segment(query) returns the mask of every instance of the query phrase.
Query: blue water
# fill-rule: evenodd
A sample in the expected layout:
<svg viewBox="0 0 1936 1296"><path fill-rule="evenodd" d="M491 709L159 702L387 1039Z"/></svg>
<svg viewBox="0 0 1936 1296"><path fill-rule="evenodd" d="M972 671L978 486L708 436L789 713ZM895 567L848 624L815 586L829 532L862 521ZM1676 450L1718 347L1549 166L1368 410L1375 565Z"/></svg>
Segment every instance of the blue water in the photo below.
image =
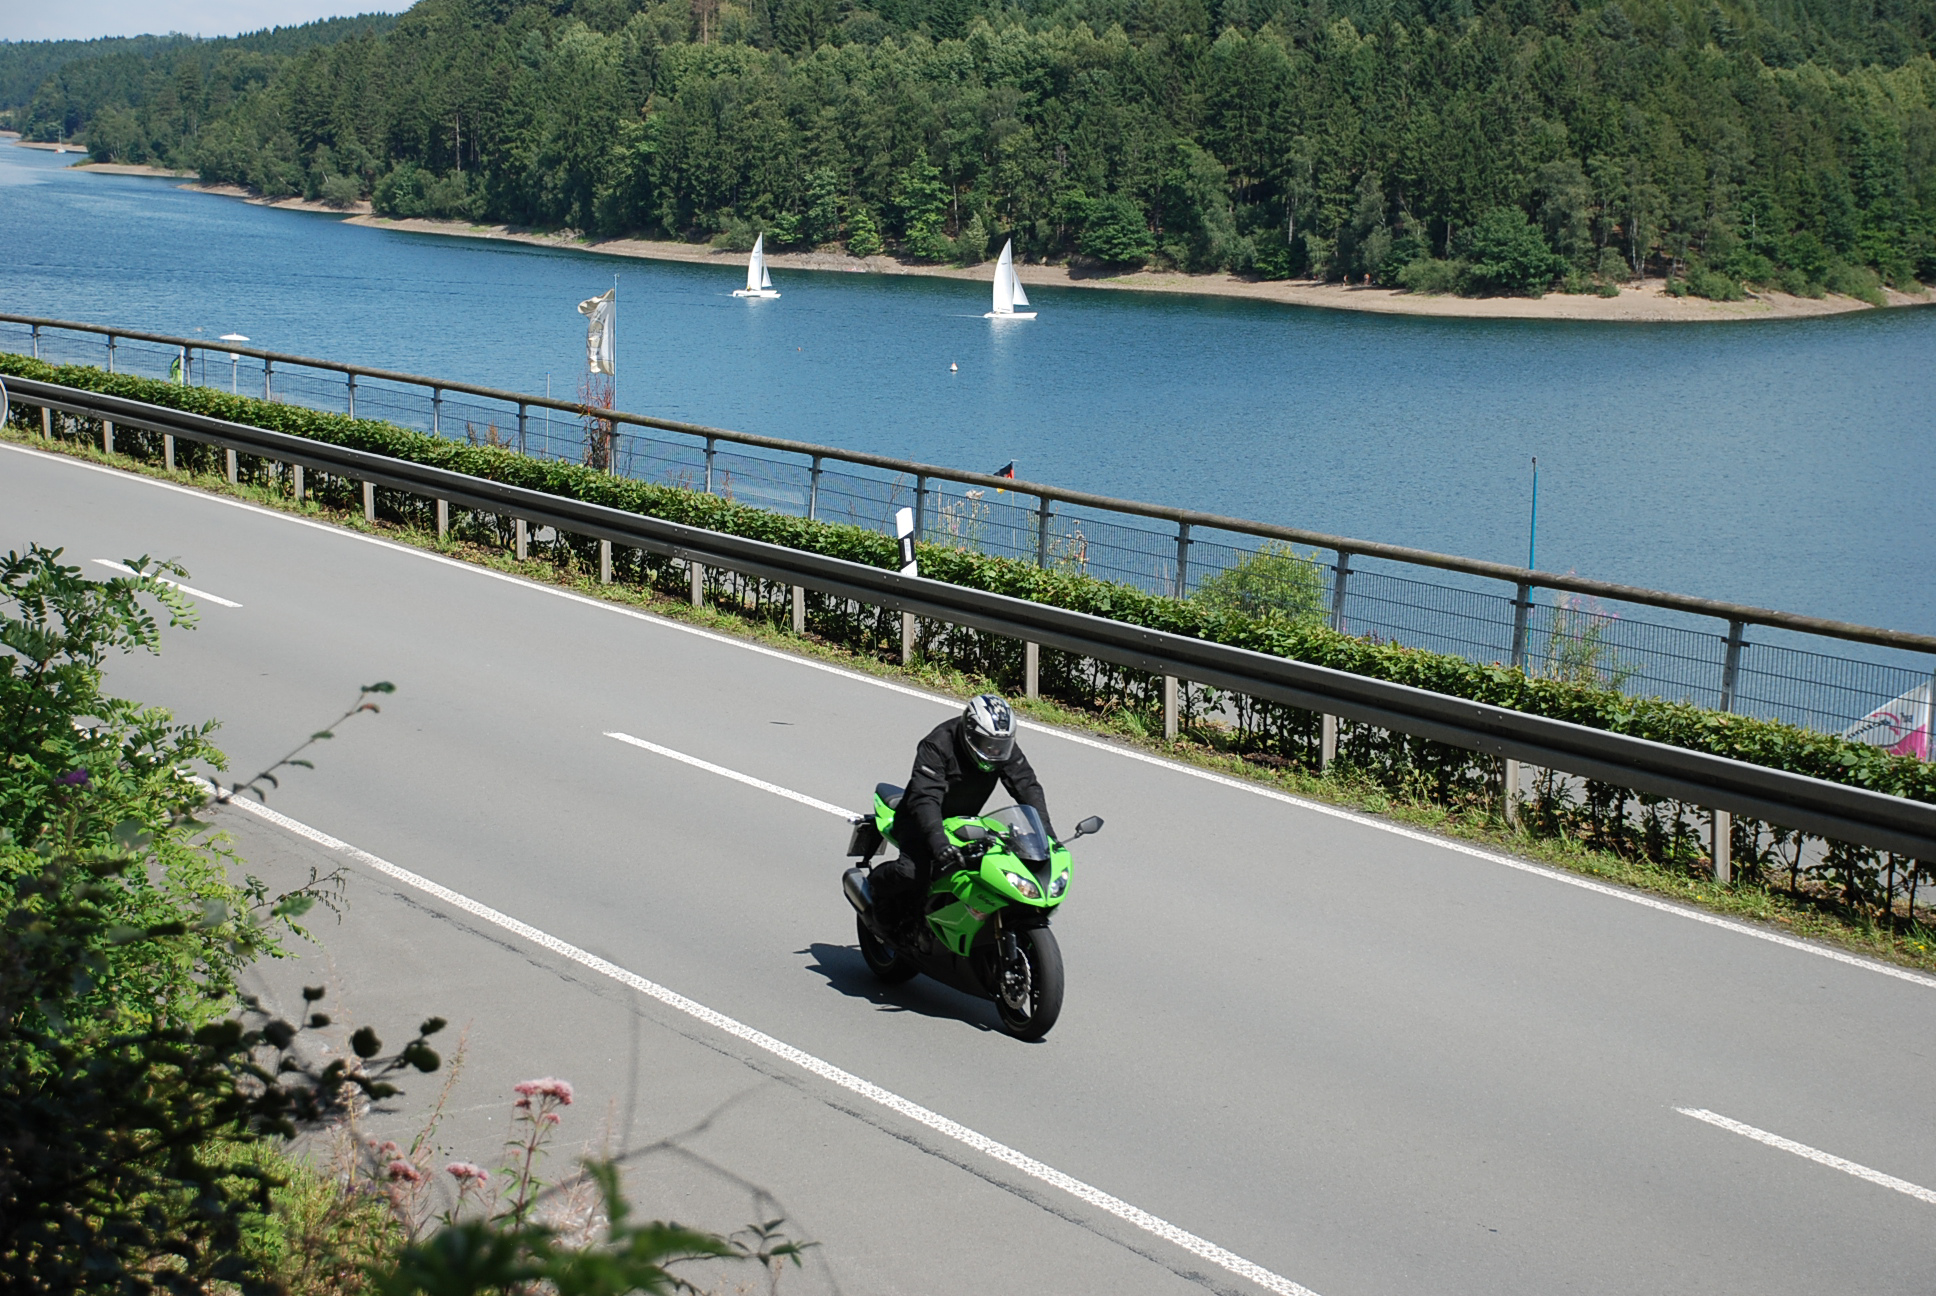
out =
<svg viewBox="0 0 1936 1296"><path fill-rule="evenodd" d="M1400 318L1226 300L1031 288L1041 318L997 325L985 320L986 286L930 278L777 272L778 301L736 301L737 271L369 229L181 190L170 181L72 173L71 158L0 146L0 310L208 337L239 330L258 346L531 391L573 391L585 352L577 302L620 281L619 405L629 410L987 471L1015 459L1023 478L1512 563L1526 562L1530 457L1540 459L1539 565L1546 569L1916 631L1936 631L1936 461L1929 386L1936 349L1936 310L1875 311L1817 320L1715 325L1630 325Z"/></svg>

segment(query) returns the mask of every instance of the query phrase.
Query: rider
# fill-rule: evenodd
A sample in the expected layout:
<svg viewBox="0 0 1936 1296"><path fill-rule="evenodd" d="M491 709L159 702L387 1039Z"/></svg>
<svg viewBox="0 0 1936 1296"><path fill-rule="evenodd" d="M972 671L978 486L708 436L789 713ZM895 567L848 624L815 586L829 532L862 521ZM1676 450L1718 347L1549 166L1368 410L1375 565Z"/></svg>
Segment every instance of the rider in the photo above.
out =
<svg viewBox="0 0 1936 1296"><path fill-rule="evenodd" d="M986 693L973 697L961 715L936 727L918 745L913 768L895 815L894 835L903 857L876 866L868 878L881 922L888 927L898 924L939 876L963 867L963 852L950 841L942 823L947 818L978 815L999 780L1018 804L1034 807L1053 841L1045 795L1028 761L1015 742L1016 722L1011 708L998 694Z"/></svg>

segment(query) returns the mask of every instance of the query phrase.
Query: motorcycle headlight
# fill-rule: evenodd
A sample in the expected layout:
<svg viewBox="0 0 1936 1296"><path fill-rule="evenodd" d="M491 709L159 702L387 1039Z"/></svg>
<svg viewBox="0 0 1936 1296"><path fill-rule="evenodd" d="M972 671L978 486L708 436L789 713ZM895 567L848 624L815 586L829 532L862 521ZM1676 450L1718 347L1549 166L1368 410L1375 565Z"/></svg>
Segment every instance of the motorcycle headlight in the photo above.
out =
<svg viewBox="0 0 1936 1296"><path fill-rule="evenodd" d="M1051 898L1059 898L1066 891L1069 879L1069 875L1066 871L1057 876L1050 882L1047 895Z"/></svg>
<svg viewBox="0 0 1936 1296"><path fill-rule="evenodd" d="M1010 885L1025 898L1032 899L1037 899L1041 897L1041 891L1034 879L1011 872L1005 872L1004 876Z"/></svg>

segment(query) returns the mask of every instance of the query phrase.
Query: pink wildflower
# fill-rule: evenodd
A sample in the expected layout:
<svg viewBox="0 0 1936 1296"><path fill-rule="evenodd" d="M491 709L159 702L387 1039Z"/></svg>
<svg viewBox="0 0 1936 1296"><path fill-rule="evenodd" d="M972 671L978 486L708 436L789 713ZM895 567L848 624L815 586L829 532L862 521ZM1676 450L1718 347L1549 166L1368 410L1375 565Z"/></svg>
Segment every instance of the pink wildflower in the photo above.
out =
<svg viewBox="0 0 1936 1296"><path fill-rule="evenodd" d="M570 1105L573 1098L573 1088L568 1081L551 1077L522 1082L514 1086L514 1091L526 1099L536 1096L555 1098L563 1105Z"/></svg>
<svg viewBox="0 0 1936 1296"><path fill-rule="evenodd" d="M556 1112L547 1112L543 1114L542 1120L547 1124L555 1126L561 1124L561 1118Z"/></svg>
<svg viewBox="0 0 1936 1296"><path fill-rule="evenodd" d="M387 1170L388 1176L392 1182L406 1182L414 1184L423 1182L424 1175L409 1161L400 1157L390 1161Z"/></svg>
<svg viewBox="0 0 1936 1296"><path fill-rule="evenodd" d="M379 1157L396 1157L400 1152L399 1145L393 1141L382 1141L370 1140L369 1145L374 1153Z"/></svg>
<svg viewBox="0 0 1936 1296"><path fill-rule="evenodd" d="M446 1168L447 1172L462 1183L475 1181L481 1184L489 1180L489 1172L472 1163L459 1161L450 1163Z"/></svg>

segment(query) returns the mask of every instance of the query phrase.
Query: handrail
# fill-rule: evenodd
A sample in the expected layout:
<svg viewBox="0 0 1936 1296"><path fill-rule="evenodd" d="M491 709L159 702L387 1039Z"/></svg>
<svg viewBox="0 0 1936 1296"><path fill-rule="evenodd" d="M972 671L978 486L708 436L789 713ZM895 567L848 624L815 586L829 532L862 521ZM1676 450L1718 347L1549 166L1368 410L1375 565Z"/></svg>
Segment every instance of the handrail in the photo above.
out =
<svg viewBox="0 0 1936 1296"><path fill-rule="evenodd" d="M290 364L452 392L765 449L1023 494L1088 508L1161 520L1196 529L1209 529L1305 545L1346 555L1370 557L1466 574L1532 588L1549 589L1897 649L1936 654L1936 635L1894 630L1504 564L1163 505L1115 498L1038 483L920 462L619 411L501 389L225 343L64 320L0 313L0 321L91 333L205 351L232 353L279 364Z"/></svg>
<svg viewBox="0 0 1936 1296"><path fill-rule="evenodd" d="M567 532L977 629L1454 745L1841 840L1921 858L1936 858L1936 805L1248 650L677 523L394 458L127 399L15 377L11 400L164 433L548 526Z"/></svg>

